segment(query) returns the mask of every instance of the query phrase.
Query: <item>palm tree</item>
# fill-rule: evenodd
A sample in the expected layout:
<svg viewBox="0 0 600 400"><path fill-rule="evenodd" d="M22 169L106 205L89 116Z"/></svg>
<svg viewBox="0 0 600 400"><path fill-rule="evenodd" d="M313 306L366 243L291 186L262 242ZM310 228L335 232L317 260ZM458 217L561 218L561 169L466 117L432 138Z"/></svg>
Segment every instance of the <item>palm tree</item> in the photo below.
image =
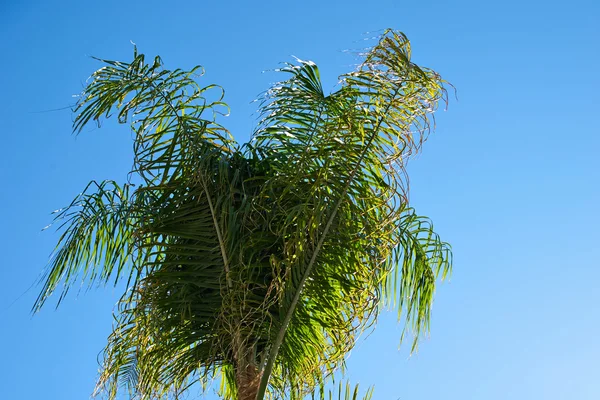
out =
<svg viewBox="0 0 600 400"><path fill-rule="evenodd" d="M429 220L416 214L407 202L405 166L410 156L419 150L431 127L431 116L440 100L446 101L445 83L436 72L412 64L409 41L402 33L387 30L375 46L362 55L364 60L356 70L341 76L339 89L327 95L323 90L316 64L300 60L281 69L288 77L260 96L260 121L249 143L240 146L216 119L227 110L220 87L202 86L195 80L203 72L199 66L190 71L164 69L159 56L149 63L136 49L131 63L101 60L105 65L93 74L75 109L74 131L78 133L89 123L116 113L119 123L129 123L134 135L134 162L128 183L93 182L55 217L63 229L34 309L39 310L53 292L61 290L61 301L71 285L82 279L90 283L128 282L115 313L115 325L109 338L96 391L113 400L121 387L134 399L175 398L192 385L201 389L217 375L222 379L221 394L224 399L255 400L285 397L298 400L326 383L354 345L358 335L373 324L383 306L397 307L414 337L413 348L428 325L436 277L444 277L452 267L449 246L437 237ZM357 398L348 391L346 399Z"/></svg>

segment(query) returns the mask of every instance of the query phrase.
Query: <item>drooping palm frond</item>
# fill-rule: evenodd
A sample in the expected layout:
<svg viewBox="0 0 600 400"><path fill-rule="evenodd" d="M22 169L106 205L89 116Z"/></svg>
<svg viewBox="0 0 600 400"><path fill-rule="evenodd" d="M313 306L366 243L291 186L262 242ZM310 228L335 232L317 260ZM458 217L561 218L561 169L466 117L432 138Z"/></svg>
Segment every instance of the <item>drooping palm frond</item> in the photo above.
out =
<svg viewBox="0 0 600 400"><path fill-rule="evenodd" d="M89 121L98 121L103 117L109 117L115 106L118 111L118 122L125 123L132 118L131 129L135 133L134 146L135 159L133 172L138 173L147 184L162 184L182 176L189 176L196 164L205 158L200 156L213 152L229 154L235 150L236 144L227 130L215 122L216 114L228 111L227 105L222 101L223 91L217 85L199 86L195 79L203 74L202 67L198 66L189 71L163 69L161 57L156 57L150 65L145 62L145 56L134 49L134 60L130 63L102 60L107 65L92 74L92 81L82 94L75 110L74 130L79 133ZM206 99L206 93L216 91L222 92L213 102Z"/></svg>
<svg viewBox="0 0 600 400"><path fill-rule="evenodd" d="M275 318L271 344L265 364L258 399L267 389L267 380L275 392L306 393L343 361L343 357L353 346L356 335L372 323L383 296L399 297L401 307L407 304L407 322L412 323L417 334L427 323L436 273L446 273L450 266L448 247L424 225L418 226L404 223L413 213L407 206L404 181L406 163L429 133L429 116L446 94L442 81L436 73L411 64L409 41L401 34L389 31L365 57L365 61L357 71L341 76L342 88L328 96L322 93L317 67L308 61L283 69L292 76L268 92L263 104L263 119L251 145L278 171L265 185L266 193L281 193L271 214L270 229L279 230L284 239L286 275L279 317ZM398 261L402 262L399 284L400 292L393 291L394 285L384 284ZM296 382L306 382L306 387L298 387Z"/></svg>
<svg viewBox="0 0 600 400"><path fill-rule="evenodd" d="M132 172L137 173L142 177L145 186L137 189L131 194L133 201L129 199L129 186L125 185L122 190L115 182L90 183L82 195L78 196L71 205L57 214L54 222L69 226L59 241L57 257L48 272L48 281L35 306L36 310L56 287L58 278L69 271L66 277L70 280L77 267L82 267L85 276L92 260L98 264L102 257L107 257L103 271L99 276L108 276L113 268L122 269L133 250L133 244L125 242L131 238L131 232L118 231L125 228L140 229L138 221L128 221L134 207L144 206L143 214L151 213L153 205L140 203L139 198L148 204L164 195L161 186L172 180L190 176L201 162L235 151L235 143L226 130L214 122L214 115L220 107L227 107L222 101L222 94L217 101L209 102L202 95L216 85L200 87L193 78L202 68L197 67L188 72L163 70L160 58L156 57L152 64L145 64L145 56L134 49L134 60L130 63L102 60L107 65L92 74L92 81L81 95L75 110L74 132L80 132L86 124L111 115L113 108L117 109L119 122L125 123L132 118L131 129L135 132L134 147L135 160ZM118 241L111 241L111 234L121 234ZM89 194L88 190L94 186L98 189L97 193ZM202 116L208 112L213 113L208 120ZM98 274L90 270L92 280ZM108 185L114 186L111 191L104 188Z"/></svg>
<svg viewBox="0 0 600 400"><path fill-rule="evenodd" d="M325 385L328 377L341 366L360 333L373 324L383 304L396 305L417 337L427 327L436 278L447 274L451 265L450 247L439 239L428 220L418 216L408 204L405 166L429 133L431 113L445 97L444 81L433 71L420 68L410 61L410 44L404 35L389 30L366 55L358 70L341 76L341 89L329 94L324 93L316 64L301 60L280 70L290 77L269 90L262 99L260 122L250 143L240 148L215 118L223 97L211 102L204 98L213 85L201 87L194 79L196 71L164 70L158 57L148 65L136 49L132 63L101 60L107 65L96 72L79 101L74 127L79 132L86 124L117 112L120 123L129 120L134 136L134 163L131 171L143 182L133 190L110 183L98 184L96 192L82 194L57 219L66 219L66 230L60 241L36 310L63 281L67 290L77 277L93 281L119 280L129 270L130 283L115 313L115 324L106 349L97 391L115 399L119 387L125 387L134 399L165 398L221 375L224 399L255 400L286 397L297 400ZM346 390L346 399L357 397Z"/></svg>
<svg viewBox="0 0 600 400"><path fill-rule="evenodd" d="M60 224L59 229L64 229L51 260L43 288L34 306L34 310L38 311L48 297L63 282L64 288L58 302L59 303L77 278L83 277L91 283L100 281L105 283L113 276L115 280L119 279L124 271L129 267L131 276L132 270L131 266L133 258L141 255L136 245L135 235L138 228L138 221L143 218L144 206L140 199L130 196L130 185L121 186L111 180L99 183L93 181L73 201L68 207L56 211L55 221Z"/></svg>
<svg viewBox="0 0 600 400"><path fill-rule="evenodd" d="M430 220L426 217L418 216L413 209L407 208L402 214L398 222L399 242L391 267L392 273L387 276L383 289L388 304L397 307L399 319L404 312L406 322L402 338L408 329L412 330L414 338L412 346L412 351L416 349L421 332L429 330L430 313L435 286L435 282L438 277L445 279L451 271L452 263L452 255L450 246L441 240L434 230Z"/></svg>
<svg viewBox="0 0 600 400"><path fill-rule="evenodd" d="M115 189L107 190L108 183L99 184L97 193L79 195L70 207L58 213L57 222L64 220L67 228L59 242L57 253L48 271L46 284L35 307L36 311L62 280L69 286L77 278L106 281L111 274L118 280L122 271L130 266L131 289L122 299L115 326L106 351L105 365L97 391L107 387L110 398L115 397L117 385L125 382L138 397L146 398L180 388L188 374L203 367L207 373L224 358L213 346L227 341L226 332L217 333L214 321L220 321L223 283L227 280L228 254L235 240L226 233L238 231L230 213L232 196L239 196L234 182L241 169L231 168L236 159L236 146L225 129L214 121L214 112L207 120L204 115L225 105L219 100L208 103L202 96L212 85L202 88L192 79L198 67L189 72L164 70L158 57L148 66L143 55L135 52L132 64L102 60L107 65L94 73L92 81L81 96L74 125L78 133L88 122L109 116L116 106L120 123L132 118L135 160L132 173L140 175L142 183L133 191L123 190L111 182ZM231 182L223 177L231 174Z"/></svg>
<svg viewBox="0 0 600 400"><path fill-rule="evenodd" d="M251 282L239 278L239 266L242 255L238 241L243 230L238 219L239 214L236 210L244 210L240 186L247 177L243 158L218 159L204 165L186 185L175 183L156 213L144 226L145 236L155 238L147 241L146 248L153 260L146 263L149 270L134 289L136 293L124 297L116 326L106 349L104 369L97 390L107 389L111 397L122 382L122 375L135 377L125 379L129 387L134 383L135 391L141 399L164 396L168 391L185 387L195 379L202 382L233 367L237 374L240 368L239 361L252 332L252 327L245 326L247 316L245 303L236 299L243 294L245 302L263 303L265 296L248 291ZM236 380L226 382L230 393L236 393ZM124 358L123 354L136 355Z"/></svg>
<svg viewBox="0 0 600 400"><path fill-rule="evenodd" d="M149 270L134 289L134 294L124 297L115 330L111 336L106 352L104 370L100 380L98 390L107 384L111 394L116 392L121 373L128 371L130 362L135 361L135 381L135 389L141 398L153 398L162 391L183 386L188 375L193 374L198 365L202 364L207 373L223 358L215 347L221 340L216 331L221 304L225 265L221 252L209 200L201 187L178 188L169 193L168 200L145 226L145 234L154 239L148 240L147 247L153 259L146 264ZM122 358L122 354L135 354L134 359Z"/></svg>

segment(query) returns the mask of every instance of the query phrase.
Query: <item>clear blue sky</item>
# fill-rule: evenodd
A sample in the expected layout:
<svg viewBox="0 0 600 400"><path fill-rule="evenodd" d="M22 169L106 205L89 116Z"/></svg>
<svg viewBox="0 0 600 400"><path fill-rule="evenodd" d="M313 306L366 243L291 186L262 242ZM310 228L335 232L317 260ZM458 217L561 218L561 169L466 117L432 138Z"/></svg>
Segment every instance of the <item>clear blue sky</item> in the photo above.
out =
<svg viewBox="0 0 600 400"><path fill-rule="evenodd" d="M438 128L410 169L413 206L433 219L437 229L454 247L455 267L452 279L436 292L431 335L421 343L418 353L409 358L407 348L397 349L400 330L391 314L384 315L376 332L356 348L349 360L350 379L363 385L375 384L375 399L432 400L498 399L591 400L600 398L600 264L598 255L600 212L600 137L597 119L600 102L600 4L595 1L386 1L266 1L246 2L14 1L0 0L0 118L2 129L0 208L3 212L0 242L3 288L0 292L0 380L3 399L79 400L89 397L97 374L97 357L111 328L111 311L119 292L111 287L71 296L56 312L51 306L32 318L29 312L38 288L28 290L47 261L58 235L39 231L51 221L50 211L68 204L90 179L123 179L131 164L131 136L125 127L110 123L74 138L70 132L70 110L45 111L69 106L91 72L100 66L87 55L126 60L132 56L131 39L148 55L160 54L168 67L206 66L205 82L222 84L233 112L225 122L239 141L246 141L255 122L251 100L279 77L263 72L294 56L318 62L326 86L333 87L339 74L350 69L357 60L341 50L363 47L364 32L391 27L404 31L413 43L415 62L435 69L457 87L459 99L438 114Z"/></svg>

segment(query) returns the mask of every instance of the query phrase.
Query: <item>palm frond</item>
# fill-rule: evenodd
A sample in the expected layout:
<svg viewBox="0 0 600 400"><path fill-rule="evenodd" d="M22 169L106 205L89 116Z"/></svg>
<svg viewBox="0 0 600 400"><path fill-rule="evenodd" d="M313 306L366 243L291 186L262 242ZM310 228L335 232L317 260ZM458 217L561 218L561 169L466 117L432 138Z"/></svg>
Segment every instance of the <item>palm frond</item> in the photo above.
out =
<svg viewBox="0 0 600 400"><path fill-rule="evenodd" d="M228 216L237 187L224 176L238 173L230 164L236 157L236 146L226 130L214 121L219 107L226 107L220 98L210 103L202 96L215 85L200 87L194 79L201 67L188 71L165 71L158 56L151 64L145 64L145 56L135 51L133 63L100 60L107 65L94 73L77 106L74 130L79 133L87 123L109 117L116 107L120 123L132 119L135 161L132 172L139 174L143 182L131 195L105 189L106 183L98 185L98 193L80 195L67 210L60 213L57 219L66 218L70 224L60 240L45 288L36 305L36 311L62 278L66 285L63 295L78 274L92 279L108 279L114 269L117 280L128 262L136 265L133 284L122 300L115 327L106 350L104 368L96 391L106 390L110 398L114 398L118 385L124 385L142 399L181 388L187 379L195 375L200 365L204 365L204 374L213 373L231 350L231 336L219 330L224 319L222 285L227 279L227 252L231 249L232 238L222 236L239 230ZM78 207L83 209L76 213L71 210Z"/></svg>
<svg viewBox="0 0 600 400"><path fill-rule="evenodd" d="M149 184L163 184L186 174L201 160L211 153L231 153L235 147L235 142L227 130L215 122L216 114L228 112L227 105L222 101L223 91L215 85L200 86L194 78L203 75L202 67L198 66L189 71L163 69L161 57L156 57L152 63L146 64L144 55L134 49L134 61L128 63L106 60L99 60L107 65L92 74L92 81L81 95L75 111L74 130L79 133L88 122L110 117L114 107L118 110L117 118L120 123L125 123L131 118L131 129L135 133L134 148L135 161L134 170ZM210 90L220 92L215 101L208 101L205 95ZM208 118L203 116L209 112Z"/></svg>
<svg viewBox="0 0 600 400"><path fill-rule="evenodd" d="M328 96L323 95L315 66L309 63L283 70L292 74L292 78L276 85L263 104L263 122L255 136L256 146L269 149L261 154L278 170L276 176L265 184L271 198L273 192L282 193L275 204L282 215L272 216L272 229L278 229L285 239L285 261L290 272L286 278L284 293L264 369L258 398L262 398L274 370L273 389L282 392L293 382L307 381L307 391L343 362L343 357L353 346L356 335L372 323L386 278L393 268L391 261L398 254L411 256L413 247L403 247L405 253L397 252L403 232L398 233L406 204L404 173L407 161L425 139L430 127L429 116L446 93L439 75L410 63L409 41L401 34L389 31L365 57L365 61L356 72L342 76L342 88ZM407 317L418 328L427 324L431 302L432 279L415 284L416 276L423 281L422 265L430 263L431 251L423 251L416 257L403 258L401 297L419 298L418 302L410 301ZM313 126L318 136L311 135Z"/></svg>
<svg viewBox="0 0 600 400"><path fill-rule="evenodd" d="M139 253L136 238L138 222L143 216L143 203L135 196L130 195L130 185L120 186L112 180L99 183L93 181L73 201L68 207L56 211L54 222L64 231L60 237L46 273L45 282L34 306L34 311L38 311L50 295L62 282L63 288L58 304L63 299L72 284L79 278L92 282L107 283L112 276L116 282L127 269L133 274L132 261Z"/></svg>
<svg viewBox="0 0 600 400"><path fill-rule="evenodd" d="M231 285L226 282L231 280L227 265L230 248L224 248L224 243L233 243L227 232L240 230L237 226L231 227L227 224L236 222L227 219L232 183L222 173L231 171L227 163L215 161L216 169L199 170L186 184L176 181L161 188L163 203L156 205L154 214L144 223L144 248L150 256L146 264L148 271L134 290L134 295L123 302L124 308L120 311L118 325L110 339L105 356L105 364L98 388L107 387L110 394L115 393L121 375L131 369L132 358L122 355L135 354L135 391L143 400L161 394L161 390L186 387L192 379L215 375L223 365L231 361L235 334L228 325L233 318L230 310L224 307L224 300Z"/></svg>
<svg viewBox="0 0 600 400"><path fill-rule="evenodd" d="M451 246L447 243L442 241L433 229L433 225L428 218L417 215L413 209L407 208L398 222L398 247L393 258L392 273L386 277L387 282L383 286L384 294L388 303L397 307L399 319L405 314L406 325L402 337L407 331L407 327L412 330L414 338L411 350L415 350L421 333L429 330L430 313L436 281L438 277L445 279L451 271L452 265L452 257Z"/></svg>

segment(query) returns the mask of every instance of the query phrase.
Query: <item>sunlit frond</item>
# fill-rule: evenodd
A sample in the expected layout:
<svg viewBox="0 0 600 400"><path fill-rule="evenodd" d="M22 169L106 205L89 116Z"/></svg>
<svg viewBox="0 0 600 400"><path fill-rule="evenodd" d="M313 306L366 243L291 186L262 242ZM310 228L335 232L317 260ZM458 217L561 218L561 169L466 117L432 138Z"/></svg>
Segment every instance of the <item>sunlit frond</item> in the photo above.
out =
<svg viewBox="0 0 600 400"><path fill-rule="evenodd" d="M215 122L216 114L229 112L227 106L222 100L224 91L215 85L201 87L194 78L203 75L202 67L198 66L189 71L163 69L161 57L156 57L151 64L146 64L144 54L138 54L136 49L132 63L99 60L106 64L92 75L92 80L81 95L75 111L74 131L80 132L87 123L111 116L112 110L116 107L118 121L125 124L129 119L131 128L135 134L134 147L135 164L133 169L149 184L163 184L170 180L191 173L200 158L208 153L232 153L236 145L226 129ZM208 100L206 96L216 92L215 100Z"/></svg>
<svg viewBox="0 0 600 400"><path fill-rule="evenodd" d="M416 337L427 325L436 275L427 273L432 262L442 264L445 272L448 268L447 252L437 249L442 244L403 237L409 234L421 235L405 228L407 205L405 171L407 161L420 147L430 128L430 115L446 94L442 81L437 74L411 63L409 42L402 33L388 32L365 56L365 60L356 71L341 77L342 88L328 95L323 94L316 65L306 62L282 69L292 77L275 85L263 100L263 118L252 143L277 172L265 185L266 198L278 197L270 214L269 229L280 232L285 252L281 262L288 273L284 278L284 290L280 303L280 316L276 319L259 395L267 390L267 380L275 392L284 393L303 381L308 392L343 362L343 357L354 345L356 337L373 322L384 296L412 299L398 303L401 308L407 304L406 322L413 325ZM385 284L398 261L403 266L398 278L400 291L394 292L394 286Z"/></svg>
<svg viewBox="0 0 600 400"><path fill-rule="evenodd" d="M63 232L58 241L55 252L52 256L46 275L44 286L34 306L35 311L39 310L49 296L62 282L63 288L59 303L77 279L89 280L90 285L94 282L105 283L112 277L117 281L127 269L130 277L133 271L132 260L139 252L136 243L136 233L139 228L138 222L143 217L144 207L140 199L130 195L130 185L120 186L112 181L97 182L93 181L73 201L68 207L56 211L54 221Z"/></svg>

